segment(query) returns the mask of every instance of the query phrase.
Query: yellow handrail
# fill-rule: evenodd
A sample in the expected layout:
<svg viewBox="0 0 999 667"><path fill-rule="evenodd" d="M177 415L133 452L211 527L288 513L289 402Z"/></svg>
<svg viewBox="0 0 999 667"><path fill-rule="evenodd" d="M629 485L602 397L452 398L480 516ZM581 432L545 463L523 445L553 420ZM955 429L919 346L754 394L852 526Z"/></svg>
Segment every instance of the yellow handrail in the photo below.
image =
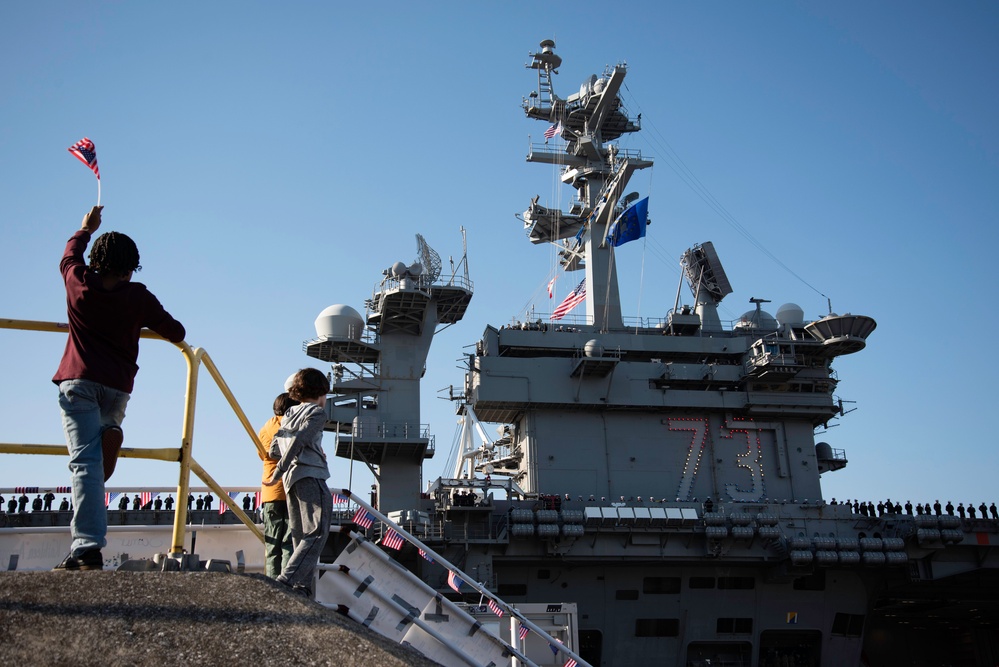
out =
<svg viewBox="0 0 999 667"><path fill-rule="evenodd" d="M220 500L263 542L264 536L254 523L241 508L237 507L225 491L192 457L195 407L197 394L199 367L204 365L248 434L258 451L265 452L264 448L257 435L214 363L203 349L190 347L184 340L175 344L181 351L187 363L187 385L180 447L148 449L122 447L120 456L126 458L140 458L178 462L180 467L177 491L178 502L175 514L170 554L180 556L184 551L184 535L187 518L187 503L182 500L188 497L190 490L190 477L191 471L217 494ZM66 445L0 443L0 453L56 455L69 455ZM68 324L0 318L0 329L68 333ZM166 340L152 331L144 328L140 333L141 338Z"/></svg>

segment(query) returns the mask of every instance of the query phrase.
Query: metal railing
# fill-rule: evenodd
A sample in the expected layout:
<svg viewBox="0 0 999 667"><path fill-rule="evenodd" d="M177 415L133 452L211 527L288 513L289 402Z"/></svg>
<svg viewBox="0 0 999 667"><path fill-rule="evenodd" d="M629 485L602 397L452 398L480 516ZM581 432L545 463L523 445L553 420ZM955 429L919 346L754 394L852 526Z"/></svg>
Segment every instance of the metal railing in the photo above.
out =
<svg viewBox="0 0 999 667"><path fill-rule="evenodd" d="M459 588L463 586L480 595L480 604L488 600L510 618L515 619L522 626L527 628L562 653L581 667L592 667L581 656L566 647L523 614L517 607L502 600L474 578L450 562L420 539L348 489L332 489L334 495L340 495L344 502L352 503L359 508L351 522L356 525L360 515L367 514L370 522L379 521L385 528L362 528L358 531L346 530L347 535L353 539L360 539L362 545L372 553L387 560L392 559L366 539L369 532L383 536L387 534L386 528L391 528L404 541L414 546L428 562L434 563L460 579L459 587L452 586L458 594L462 594ZM410 621L417 624L435 639L452 648L461 659L471 665L479 664L462 652L460 647L449 642L431 629L418 615ZM536 663L527 658L523 651L524 646L519 638L508 644L498 636L493 636L493 641L504 644L510 655L525 665L538 667ZM430 599L436 597L440 603L456 614L465 614L451 602L410 572L409 577L425 588ZM334 564L319 563L319 569L349 575L350 569ZM399 604L387 599L385 603ZM336 530L345 530L342 526Z"/></svg>
<svg viewBox="0 0 999 667"><path fill-rule="evenodd" d="M264 539L262 532L244 511L236 505L226 492L192 456L195 409L200 366L204 366L225 398L259 452L265 451L255 431L207 352L200 348L192 348L185 340L174 344L182 353L187 363L187 377L181 443L179 448L140 448L122 447L119 456L123 458L152 459L179 463L179 474L176 492L178 500L188 497L190 490L190 476L192 471L263 543ZM68 448L64 445L0 443L0 453L14 454L69 455ZM62 333L68 333L68 325L60 323L7 319L0 319L0 329ZM178 502L175 512L170 556L181 556L184 552L184 537L187 520L187 507L185 502ZM164 340L161 336L147 329L142 329L140 338Z"/></svg>

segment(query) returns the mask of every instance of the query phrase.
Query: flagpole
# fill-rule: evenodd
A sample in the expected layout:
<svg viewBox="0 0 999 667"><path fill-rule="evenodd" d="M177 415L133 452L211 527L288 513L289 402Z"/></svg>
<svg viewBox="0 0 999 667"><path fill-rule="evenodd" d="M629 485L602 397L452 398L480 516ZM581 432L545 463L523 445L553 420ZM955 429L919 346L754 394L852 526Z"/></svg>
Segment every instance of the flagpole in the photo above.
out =
<svg viewBox="0 0 999 667"><path fill-rule="evenodd" d="M97 180L98 184L98 191L97 202L97 206L100 206L101 190L101 182L99 176Z"/></svg>

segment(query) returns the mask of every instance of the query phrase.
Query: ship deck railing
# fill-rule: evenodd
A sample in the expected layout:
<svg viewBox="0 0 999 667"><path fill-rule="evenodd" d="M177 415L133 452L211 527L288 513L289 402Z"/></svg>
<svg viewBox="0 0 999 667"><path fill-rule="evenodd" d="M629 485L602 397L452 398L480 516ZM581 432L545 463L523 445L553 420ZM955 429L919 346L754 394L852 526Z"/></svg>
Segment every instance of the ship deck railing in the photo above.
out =
<svg viewBox="0 0 999 667"><path fill-rule="evenodd" d="M181 352L187 365L187 377L184 404L184 413L179 447L143 448L122 447L119 456L123 458L136 458L165 461L180 464L176 492L178 501L175 512L169 556L180 557L184 554L184 540L188 514L186 502L179 501L188 497L191 488L190 477L192 473L203 482L236 517L263 543L264 538L260 529L235 501L193 457L193 438L200 369L206 370L226 400L234 415L246 432L251 442L262 455L266 452L255 431L215 364L204 349L191 347L185 340L174 344ZM69 456L67 445L7 443L0 442L0 453ZM68 325L63 323L9 319L0 319L0 329L68 334ZM144 328L139 334L142 339L166 340L154 332Z"/></svg>
<svg viewBox="0 0 999 667"><path fill-rule="evenodd" d="M552 313L542 312L531 312L529 318L522 320L514 320L507 324L502 325L502 329L532 331L577 333L592 325L592 318L583 314L568 314L557 320L551 320ZM622 318L623 327L621 331L633 334L661 336L668 331L668 317L650 317L628 316ZM695 335L702 335L703 333L733 335L746 335L737 327L741 320L721 320L721 327L717 329L699 329Z"/></svg>
<svg viewBox="0 0 999 667"><path fill-rule="evenodd" d="M387 276L376 286L370 303L376 303L378 293L388 292L403 287L414 287L422 290L429 291L435 288L455 288L469 292L473 292L473 283L467 276L456 273L445 275L440 275L433 279L427 273L414 277L405 277Z"/></svg>

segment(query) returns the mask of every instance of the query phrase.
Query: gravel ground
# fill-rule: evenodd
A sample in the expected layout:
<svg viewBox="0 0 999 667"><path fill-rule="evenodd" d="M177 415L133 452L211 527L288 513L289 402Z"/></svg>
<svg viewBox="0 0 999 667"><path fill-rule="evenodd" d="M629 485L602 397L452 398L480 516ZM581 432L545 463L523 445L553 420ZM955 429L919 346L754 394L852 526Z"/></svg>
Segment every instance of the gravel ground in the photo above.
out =
<svg viewBox="0 0 999 667"><path fill-rule="evenodd" d="M0 572L0 665L84 666L255 665L324 665L378 667L404 666L431 667L438 664L410 649L391 642L339 614L292 593L262 575L203 573L105 571L101 572Z"/></svg>

